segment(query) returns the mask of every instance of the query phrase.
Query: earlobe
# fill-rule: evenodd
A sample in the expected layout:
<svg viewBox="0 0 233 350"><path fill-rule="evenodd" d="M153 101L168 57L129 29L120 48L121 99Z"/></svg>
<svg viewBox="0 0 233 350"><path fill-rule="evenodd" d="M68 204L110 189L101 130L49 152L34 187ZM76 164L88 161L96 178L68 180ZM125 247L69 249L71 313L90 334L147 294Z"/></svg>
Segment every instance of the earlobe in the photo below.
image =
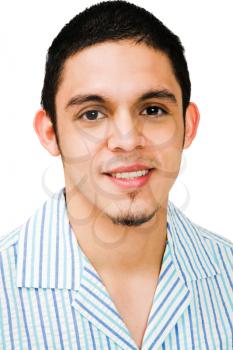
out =
<svg viewBox="0 0 233 350"><path fill-rule="evenodd" d="M51 155L56 156L60 155L60 151L58 146L57 143L56 137L53 125L50 118L46 113L44 109L41 109L37 111L33 121L33 126L41 144Z"/></svg>
<svg viewBox="0 0 233 350"><path fill-rule="evenodd" d="M198 108L196 104L192 102L190 102L186 110L185 120L186 118L185 127L185 133L184 138L185 136L184 144L183 148L185 149L189 147L193 141L196 135L200 119L200 114Z"/></svg>

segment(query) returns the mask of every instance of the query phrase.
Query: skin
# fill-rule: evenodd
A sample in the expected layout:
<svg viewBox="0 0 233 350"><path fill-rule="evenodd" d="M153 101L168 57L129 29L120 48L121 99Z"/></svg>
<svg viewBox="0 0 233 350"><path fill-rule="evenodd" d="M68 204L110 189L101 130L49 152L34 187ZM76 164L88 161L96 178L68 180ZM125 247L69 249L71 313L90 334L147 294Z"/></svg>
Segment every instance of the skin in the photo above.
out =
<svg viewBox="0 0 233 350"><path fill-rule="evenodd" d="M130 292L143 281L152 286L156 275L158 278L167 237L166 227L167 219L167 206L169 192L178 175L183 150L189 147L195 137L199 122L199 112L195 103L190 103L185 113L186 125L184 129L181 89L174 75L170 61L165 54L142 43L136 44L129 40L114 42L106 42L86 48L66 60L62 74L62 80L55 98L56 105L59 145L49 117L43 109L38 110L34 119L34 127L41 143L53 157L61 155L64 171L68 214L71 225L81 247L109 288L116 296L123 281ZM101 173L117 166L134 164L140 162L157 168L148 183L139 189L120 189ZM108 103L88 102L81 105L74 105L66 109L67 102L77 94L95 94L108 96ZM176 104L169 99L151 98L139 103L138 99L146 90L153 89L166 89L176 96ZM97 110L97 120L87 121L87 115L77 118L89 110ZM148 113L149 106L157 106L156 113Z"/></svg>

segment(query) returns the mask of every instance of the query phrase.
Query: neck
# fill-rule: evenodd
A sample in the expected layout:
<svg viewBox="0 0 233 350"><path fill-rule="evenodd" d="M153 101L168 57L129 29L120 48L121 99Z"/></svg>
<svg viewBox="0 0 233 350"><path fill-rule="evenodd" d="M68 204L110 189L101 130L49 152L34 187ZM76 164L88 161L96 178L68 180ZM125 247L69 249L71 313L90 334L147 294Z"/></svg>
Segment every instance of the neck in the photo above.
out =
<svg viewBox="0 0 233 350"><path fill-rule="evenodd" d="M157 210L154 216L147 222L139 226L131 227L114 224L104 213L96 209L94 205L77 195L70 200L69 193L66 193L66 198L68 217L78 242L81 248L98 272L130 275L146 274L151 273L159 273L166 244L167 234L167 203Z"/></svg>

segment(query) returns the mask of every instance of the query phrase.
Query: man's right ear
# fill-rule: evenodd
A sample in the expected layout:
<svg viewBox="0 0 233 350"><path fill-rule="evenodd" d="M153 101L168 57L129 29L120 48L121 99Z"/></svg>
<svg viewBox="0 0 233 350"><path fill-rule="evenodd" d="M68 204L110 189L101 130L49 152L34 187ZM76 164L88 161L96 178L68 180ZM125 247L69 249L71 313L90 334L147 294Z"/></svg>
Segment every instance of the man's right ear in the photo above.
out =
<svg viewBox="0 0 233 350"><path fill-rule="evenodd" d="M60 151L57 143L55 131L52 123L50 117L46 114L45 110L41 108L41 109L36 112L33 122L33 126L41 144L51 155L56 156L60 155Z"/></svg>

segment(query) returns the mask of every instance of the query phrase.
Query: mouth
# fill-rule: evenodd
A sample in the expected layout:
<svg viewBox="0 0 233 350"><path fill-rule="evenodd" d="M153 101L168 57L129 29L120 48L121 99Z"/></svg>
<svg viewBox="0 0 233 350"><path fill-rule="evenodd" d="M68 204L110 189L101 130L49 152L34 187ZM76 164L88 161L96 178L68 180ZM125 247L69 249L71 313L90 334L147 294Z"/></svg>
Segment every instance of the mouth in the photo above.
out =
<svg viewBox="0 0 233 350"><path fill-rule="evenodd" d="M155 169L156 168L153 168L149 169L145 169L137 171L126 172L112 173L104 173L104 175L108 177L110 181L116 185L121 188L139 188L143 186L147 183Z"/></svg>

